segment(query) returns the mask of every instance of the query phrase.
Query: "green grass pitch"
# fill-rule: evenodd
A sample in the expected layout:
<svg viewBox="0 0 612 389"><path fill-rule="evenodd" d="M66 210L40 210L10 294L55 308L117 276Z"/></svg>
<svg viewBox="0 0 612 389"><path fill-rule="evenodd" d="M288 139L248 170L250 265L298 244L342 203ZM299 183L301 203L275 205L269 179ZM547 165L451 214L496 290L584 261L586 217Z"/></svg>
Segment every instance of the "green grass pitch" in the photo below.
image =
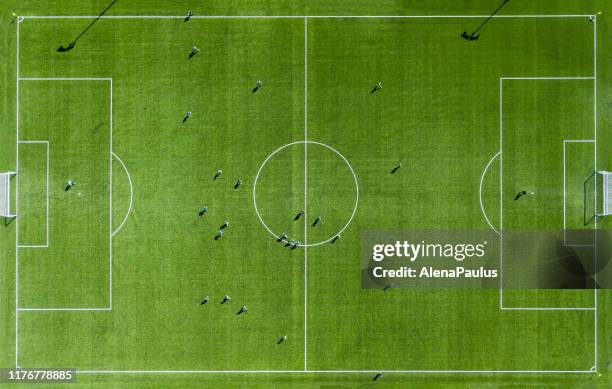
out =
<svg viewBox="0 0 612 389"><path fill-rule="evenodd" d="M33 18L38 15L97 16L111 1L7 1L0 6L1 49L5 55L0 70L0 171L19 170L12 196L20 214L0 232L0 367L64 367L77 369L76 388L300 387L529 387L612 388L608 290L504 290L501 302L499 290L417 289L370 290L360 288L360 238L366 230L592 229L585 224L586 180L594 170L611 169L607 92L611 84L608 12L612 9L606 2L510 1L499 14L540 16L494 18L485 25L477 42L461 40L460 32L473 30L499 5L499 1L437 1L413 4L395 1L248 1L242 2L150 1L140 4L118 1L87 30L94 18ZM201 15L296 16L279 18L116 18L112 16L182 16L190 9ZM269 233L284 233L309 246L290 250ZM584 307L588 310L500 310L504 307ZM515 192L526 187L539 194L528 201L513 202ZM389 18L375 15L453 15L457 17ZM313 17L327 15L373 15L369 18ZM73 49L57 52L82 33ZM219 240L214 238L225 221L230 223ZM596 228L611 228L604 217ZM292 220L299 210L307 211L298 221ZM189 59L193 45L201 50ZM378 80L383 89L371 93ZM69 178L77 184L64 190ZM244 304L250 311L236 314ZM310 226L321 215L321 225Z"/></svg>

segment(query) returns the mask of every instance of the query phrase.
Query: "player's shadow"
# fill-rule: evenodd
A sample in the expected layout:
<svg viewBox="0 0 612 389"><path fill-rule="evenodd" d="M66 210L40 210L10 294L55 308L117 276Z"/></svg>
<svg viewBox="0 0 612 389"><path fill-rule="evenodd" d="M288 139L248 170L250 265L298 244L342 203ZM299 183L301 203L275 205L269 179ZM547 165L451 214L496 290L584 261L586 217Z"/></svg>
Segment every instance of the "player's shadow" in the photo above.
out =
<svg viewBox="0 0 612 389"><path fill-rule="evenodd" d="M596 184L591 183L595 178L596 173L595 171L583 182L583 206L584 214L583 218L585 227L595 221L596 217L596 209L593 209L593 212L591 214L588 210L588 206L589 202L588 193L592 191L587 188L595 185Z"/></svg>
<svg viewBox="0 0 612 389"><path fill-rule="evenodd" d="M101 128L105 126L106 123L102 122L103 123L100 123L91 129L91 133L94 134L98 132Z"/></svg>
<svg viewBox="0 0 612 389"><path fill-rule="evenodd" d="M4 222L4 226L7 227L16 219L15 215L14 217L6 217Z"/></svg>
<svg viewBox="0 0 612 389"><path fill-rule="evenodd" d="M87 32L107 11L119 0L112 0L110 4L92 21L90 23L81 33L66 46L60 45L56 52L66 52L71 50L75 47L77 43Z"/></svg>

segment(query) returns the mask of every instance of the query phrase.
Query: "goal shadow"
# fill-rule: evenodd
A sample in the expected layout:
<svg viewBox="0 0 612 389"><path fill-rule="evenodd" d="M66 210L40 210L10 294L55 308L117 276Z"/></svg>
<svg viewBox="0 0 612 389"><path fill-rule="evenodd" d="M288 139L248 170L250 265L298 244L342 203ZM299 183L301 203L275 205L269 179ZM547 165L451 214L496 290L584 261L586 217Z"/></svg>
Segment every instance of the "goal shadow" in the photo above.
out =
<svg viewBox="0 0 612 389"><path fill-rule="evenodd" d="M596 178L595 180L596 173L594 170L591 175L584 181L583 186L583 204L584 214L583 218L584 226L587 226L596 222L597 220L597 212L595 203L596 183Z"/></svg>

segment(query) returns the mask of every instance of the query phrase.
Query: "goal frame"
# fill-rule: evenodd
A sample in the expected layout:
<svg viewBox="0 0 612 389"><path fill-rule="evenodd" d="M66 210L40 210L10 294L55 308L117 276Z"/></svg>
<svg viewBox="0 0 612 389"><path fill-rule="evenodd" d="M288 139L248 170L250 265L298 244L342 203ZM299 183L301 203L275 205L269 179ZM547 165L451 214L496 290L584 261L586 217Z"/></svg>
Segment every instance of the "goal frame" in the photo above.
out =
<svg viewBox="0 0 612 389"><path fill-rule="evenodd" d="M7 172L0 172L0 186L5 184L6 190L4 196L0 199L0 203L4 205L0 207L0 217L7 218L14 218L17 216L16 211L11 213L11 203L10 199L11 197L10 184L12 177L16 176L18 172L11 171Z"/></svg>
<svg viewBox="0 0 612 389"><path fill-rule="evenodd" d="M596 217L603 217L607 216L612 215L612 204L609 202L612 202L612 198L608 192L607 188L612 184L612 172L603 170L595 172L601 176L602 183L601 204L601 212L596 212Z"/></svg>

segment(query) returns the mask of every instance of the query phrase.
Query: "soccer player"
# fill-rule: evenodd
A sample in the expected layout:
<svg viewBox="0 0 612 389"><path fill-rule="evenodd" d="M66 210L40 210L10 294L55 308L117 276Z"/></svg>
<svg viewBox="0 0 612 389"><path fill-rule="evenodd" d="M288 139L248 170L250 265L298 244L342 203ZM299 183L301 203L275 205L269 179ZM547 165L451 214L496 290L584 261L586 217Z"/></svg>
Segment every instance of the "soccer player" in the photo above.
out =
<svg viewBox="0 0 612 389"><path fill-rule="evenodd" d="M284 232L277 238L277 242L280 242L287 238L286 232L285 234Z"/></svg>
<svg viewBox="0 0 612 389"><path fill-rule="evenodd" d="M396 173L401 167L402 165L401 161L399 164L392 169L391 174L392 174Z"/></svg>
<svg viewBox="0 0 612 389"><path fill-rule="evenodd" d="M306 211L302 210L298 212L294 218L294 221L296 221L300 219L300 217L304 215Z"/></svg>
<svg viewBox="0 0 612 389"><path fill-rule="evenodd" d="M313 227L319 224L320 222L321 224L321 216L317 216L317 218L315 220L312 224Z"/></svg>
<svg viewBox="0 0 612 389"><path fill-rule="evenodd" d="M533 192L528 192L524 190L519 192L518 192L516 196L514 198L515 201L521 198L522 196L527 195L535 195L535 193Z"/></svg>
<svg viewBox="0 0 612 389"><path fill-rule="evenodd" d="M237 180L234 186L234 189L238 189L240 187L242 183L241 179L237 179Z"/></svg>
<svg viewBox="0 0 612 389"><path fill-rule="evenodd" d="M296 240L297 241L294 241L292 246L291 249L293 250L300 246L300 242Z"/></svg>
<svg viewBox="0 0 612 389"><path fill-rule="evenodd" d="M229 223L228 221L224 221L224 223L220 226L220 230L223 230L227 228L228 226L229 228Z"/></svg>
<svg viewBox="0 0 612 389"><path fill-rule="evenodd" d="M185 114L184 118L183 119L183 123L184 123L189 119L192 114L190 111L187 111Z"/></svg>
<svg viewBox="0 0 612 389"><path fill-rule="evenodd" d="M197 54L200 50L195 46L193 46L192 51L190 53L189 57L190 59Z"/></svg>
<svg viewBox="0 0 612 389"><path fill-rule="evenodd" d="M218 169L215 174L213 178L213 181L217 179L217 178L221 176L222 172L222 170L220 169Z"/></svg>
<svg viewBox="0 0 612 389"><path fill-rule="evenodd" d="M239 314L244 313L248 311L248 307L247 309L246 305L243 305L240 309L237 314Z"/></svg>
<svg viewBox="0 0 612 389"><path fill-rule="evenodd" d="M214 239L217 240L218 240L223 236L224 232L224 231L222 228L221 231L220 229Z"/></svg>
<svg viewBox="0 0 612 389"><path fill-rule="evenodd" d="M190 10L188 10L187 15L184 20L184 22L185 22L189 21L191 17L193 14L194 13Z"/></svg>
<svg viewBox="0 0 612 389"><path fill-rule="evenodd" d="M382 373L378 373L374 376L373 381L379 380L377 379L382 378L383 374Z"/></svg>
<svg viewBox="0 0 612 389"><path fill-rule="evenodd" d="M231 301L231 297L229 295L225 295L221 303L222 304L226 303L227 302Z"/></svg>
<svg viewBox="0 0 612 389"><path fill-rule="evenodd" d="M204 214L208 212L208 208L209 207L205 206L203 208L202 207L198 213L199 216L203 216Z"/></svg>
<svg viewBox="0 0 612 389"><path fill-rule="evenodd" d="M382 81L378 81L377 83L371 91L371 93L373 93L381 89L382 89Z"/></svg>
<svg viewBox="0 0 612 389"><path fill-rule="evenodd" d="M71 180L68 180L67 184L65 188L65 191L67 191L71 189L75 184L75 182Z"/></svg>
<svg viewBox="0 0 612 389"><path fill-rule="evenodd" d="M287 336L285 335L281 337L277 343L278 344L282 343L287 340Z"/></svg>
<svg viewBox="0 0 612 389"><path fill-rule="evenodd" d="M209 300L209 296L205 296L201 302L201 306L202 305L208 304Z"/></svg>
<svg viewBox="0 0 612 389"><path fill-rule="evenodd" d="M334 243L340 238L340 235L335 235L337 236L334 236L332 240L329 242L333 244Z"/></svg>

